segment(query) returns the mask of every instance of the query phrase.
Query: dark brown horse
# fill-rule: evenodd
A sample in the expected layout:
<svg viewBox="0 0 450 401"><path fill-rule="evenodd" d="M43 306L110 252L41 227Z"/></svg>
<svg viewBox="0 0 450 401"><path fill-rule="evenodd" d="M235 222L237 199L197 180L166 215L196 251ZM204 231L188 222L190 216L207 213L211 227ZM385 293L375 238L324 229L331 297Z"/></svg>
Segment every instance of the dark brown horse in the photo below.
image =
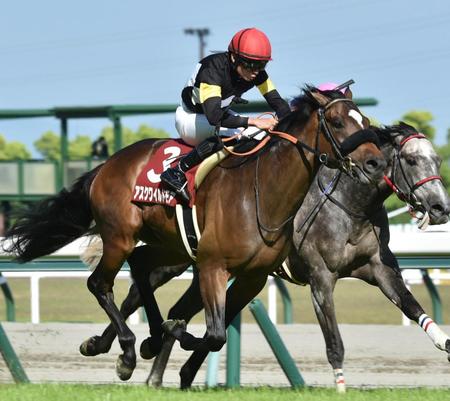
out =
<svg viewBox="0 0 450 401"><path fill-rule="evenodd" d="M349 276L360 279L378 287L409 319L416 321L428 335L438 349L445 351L450 361L450 339L426 314L424 310L404 284L398 264L389 247L389 225L383 203L394 187L399 197L408 203L416 213L422 213L420 224L442 224L447 222L450 209L449 199L439 175L440 160L429 141L415 129L407 124L375 129L380 139L382 151L388 163L383 180L375 187L357 182L345 174L324 167L319 170L294 221L293 245L287 261L290 266L290 276L295 283L310 284L313 303L325 340L328 360L332 366L338 392L346 391L343 371L344 347L338 328L332 295L336 280ZM182 298L169 310L169 319L182 319L188 321L203 308L199 290L198 276L194 268L194 279ZM149 380L153 386L161 386L165 367L174 341L172 336L165 336L162 348L153 365ZM154 290L189 267L184 265L150 268L149 283ZM147 246L136 247L128 259L132 272L142 272L148 267ZM120 310L126 318L143 304L134 283ZM94 354L108 352L116 334L110 324L101 336L96 337ZM189 376L182 374L182 384L187 387L195 372L192 368ZM102 251L94 242L89 249L92 257ZM143 347L140 354L146 358L152 356L148 348ZM185 365L192 366L192 359Z"/></svg>
<svg viewBox="0 0 450 401"><path fill-rule="evenodd" d="M364 140L372 138L366 130L369 124L352 101L337 91L323 93L308 86L297 103L297 110L280 122L278 129L290 134L293 141L277 138L271 140L266 150L242 162L231 157L208 175L197 193L198 221L202 236L198 246L197 259L201 295L205 309L207 331L204 339L197 339L186 332L176 333L183 347L187 349L218 350L226 342L226 326L232 319L263 287L267 277L287 256L292 235L292 218L301 205L320 163L342 168L351 166L355 176L362 181L378 181L386 164L377 146L369 142L357 147ZM129 379L136 364L135 336L127 326L114 301L112 288L116 274L135 247L138 239L152 245L152 262L168 265L184 263L191 259L183 247L173 209L161 205L143 206L130 203L136 178L147 161L161 144L161 140L145 140L132 145L118 152L100 167L82 176L72 188L40 203L37 208L23 215L8 233L4 247L23 262L51 253L89 231L93 220L103 242L103 256L88 281L87 285L109 317L117 333L123 353L118 359L117 372L121 379ZM146 307L156 304L153 293L141 291ZM232 275L236 278L227 297L226 292L227 281ZM154 321L152 326L161 331L161 325ZM147 310L148 314L155 316L154 311ZM344 157L347 152L352 160Z"/></svg>

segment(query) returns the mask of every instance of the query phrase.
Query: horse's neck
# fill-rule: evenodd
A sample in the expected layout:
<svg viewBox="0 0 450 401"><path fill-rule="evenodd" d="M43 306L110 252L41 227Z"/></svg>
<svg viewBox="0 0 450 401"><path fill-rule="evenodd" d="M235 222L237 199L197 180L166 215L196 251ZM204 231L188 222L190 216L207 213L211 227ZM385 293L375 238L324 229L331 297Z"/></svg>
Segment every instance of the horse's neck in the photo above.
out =
<svg viewBox="0 0 450 401"><path fill-rule="evenodd" d="M350 211L356 214L368 215L381 208L384 200L380 197L379 192L375 186L371 184L363 184L350 177L342 172L340 178L330 196L340 203ZM333 178L338 171L324 167L316 177L314 184L315 192L316 190L318 196L325 196L319 186L318 180L320 180L325 190L329 184L331 187Z"/></svg>
<svg viewBox="0 0 450 401"><path fill-rule="evenodd" d="M267 212L272 222L280 222L290 216L293 216L300 207L306 195L312 181L317 170L317 164L313 154L306 154L304 160L300 155L300 153L293 144L286 141L276 145L260 158L260 165L258 173L259 179L259 192L261 199L262 208Z"/></svg>

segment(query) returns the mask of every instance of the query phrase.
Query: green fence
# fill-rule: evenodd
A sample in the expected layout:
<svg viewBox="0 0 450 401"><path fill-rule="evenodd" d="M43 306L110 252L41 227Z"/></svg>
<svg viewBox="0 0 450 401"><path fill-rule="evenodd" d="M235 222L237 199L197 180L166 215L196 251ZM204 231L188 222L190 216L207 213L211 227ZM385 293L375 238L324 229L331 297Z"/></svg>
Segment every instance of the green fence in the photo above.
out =
<svg viewBox="0 0 450 401"><path fill-rule="evenodd" d="M56 193L62 188L70 186L79 176L97 166L104 161L90 158L85 160L71 161L65 162L63 166L57 162L37 160L0 161L0 200L13 201L15 200L26 201L38 200Z"/></svg>

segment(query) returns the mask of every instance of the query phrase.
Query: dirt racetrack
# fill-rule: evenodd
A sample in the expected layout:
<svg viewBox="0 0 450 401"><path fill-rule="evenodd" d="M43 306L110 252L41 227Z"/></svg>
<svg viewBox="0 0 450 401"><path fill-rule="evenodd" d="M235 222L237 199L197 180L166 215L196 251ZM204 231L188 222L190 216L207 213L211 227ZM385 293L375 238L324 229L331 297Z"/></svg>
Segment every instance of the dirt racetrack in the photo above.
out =
<svg viewBox="0 0 450 401"><path fill-rule="evenodd" d="M437 350L422 330L416 324L409 327L381 325L340 325L346 351L344 373L348 386L366 387L428 386L437 387L450 386L450 365L444 352ZM96 324L52 323L35 325L26 323L2 323L28 376L32 382L113 383L120 382L115 373L115 364L119 351L117 340L109 354L90 358L83 357L78 350L79 344L92 335L101 333L105 325ZM295 324L278 326L282 337L308 385L333 386L332 370L326 358L324 341L318 325ZM258 327L253 324L245 324L242 329L242 345L241 384L248 385L288 386L288 382ZM169 386L178 386L178 369L184 362L189 354L176 346L165 376L164 385ZM129 383L144 383L152 363L138 358L138 365ZM148 331L146 324L131 327L137 336L137 349ZM0 359L0 382L11 382L12 378L4 362ZM225 351L221 351L219 383L225 382ZM195 384L202 385L205 379L206 363L196 378ZM204 332L201 325L190 325L191 331L199 335ZM450 326L444 327L445 332L450 332Z"/></svg>

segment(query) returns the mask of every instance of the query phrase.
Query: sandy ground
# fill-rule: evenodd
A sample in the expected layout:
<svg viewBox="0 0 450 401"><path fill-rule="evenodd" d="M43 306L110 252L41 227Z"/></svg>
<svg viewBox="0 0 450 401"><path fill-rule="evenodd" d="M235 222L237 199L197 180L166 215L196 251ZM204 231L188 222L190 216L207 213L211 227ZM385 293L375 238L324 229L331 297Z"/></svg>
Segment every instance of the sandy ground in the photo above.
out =
<svg viewBox="0 0 450 401"><path fill-rule="evenodd" d="M341 325L341 332L346 348L344 371L347 385L360 387L397 386L450 386L450 365L444 352L437 350L422 330L415 325L408 327L380 325ZM78 350L80 343L92 335L101 333L105 325L93 324L53 323L36 325L25 323L2 323L31 382L116 383L120 382L115 373L115 363L120 351L116 340L109 354L88 358L82 356ZM278 325L280 334L308 385L333 386L333 374L326 358L324 340L318 325ZM242 344L241 383L245 385L289 386L289 383L257 325L249 324L242 327ZM178 386L178 370L189 354L176 345L165 376L164 385ZM129 383L140 384L145 382L152 363L138 358L138 365ZM145 325L131 326L137 337L137 346L146 337L147 329ZM12 378L4 362L0 358L0 382L11 382ZM225 352L223 351L220 359L219 382L225 382ZM206 364L204 364L194 384L203 385L206 375ZM201 325L190 325L191 331L200 335L203 329ZM443 329L450 333L450 325Z"/></svg>

